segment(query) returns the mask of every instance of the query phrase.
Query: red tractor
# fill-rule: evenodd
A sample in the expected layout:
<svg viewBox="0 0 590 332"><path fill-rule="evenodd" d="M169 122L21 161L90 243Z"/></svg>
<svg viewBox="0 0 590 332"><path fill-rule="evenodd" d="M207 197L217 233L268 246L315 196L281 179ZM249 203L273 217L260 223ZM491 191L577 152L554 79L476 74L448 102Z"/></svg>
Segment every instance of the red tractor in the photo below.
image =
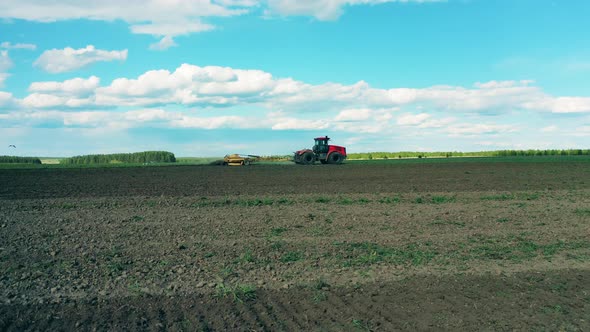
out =
<svg viewBox="0 0 590 332"><path fill-rule="evenodd" d="M320 137L314 138L315 144L312 149L305 149L294 152L294 156L293 161L298 164L308 165L312 164L316 161L319 161L323 164L340 164L347 158L346 148L341 146L332 145L328 145L329 137L325 136L326 137Z"/></svg>

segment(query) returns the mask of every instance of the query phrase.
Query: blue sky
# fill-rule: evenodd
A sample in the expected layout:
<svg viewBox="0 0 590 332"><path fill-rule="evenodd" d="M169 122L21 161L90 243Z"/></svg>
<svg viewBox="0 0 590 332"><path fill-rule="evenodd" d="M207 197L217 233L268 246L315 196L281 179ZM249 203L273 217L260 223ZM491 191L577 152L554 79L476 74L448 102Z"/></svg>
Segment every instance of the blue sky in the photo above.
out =
<svg viewBox="0 0 590 332"><path fill-rule="evenodd" d="M0 154L52 156L168 149L178 156L219 156L227 153L284 154L312 145L314 136L329 135L351 152L384 151L422 151L569 148L589 148L590 131L590 2L582 0L559 1L539 0L402 0L259 0L141 1L5 0L0 3Z"/></svg>

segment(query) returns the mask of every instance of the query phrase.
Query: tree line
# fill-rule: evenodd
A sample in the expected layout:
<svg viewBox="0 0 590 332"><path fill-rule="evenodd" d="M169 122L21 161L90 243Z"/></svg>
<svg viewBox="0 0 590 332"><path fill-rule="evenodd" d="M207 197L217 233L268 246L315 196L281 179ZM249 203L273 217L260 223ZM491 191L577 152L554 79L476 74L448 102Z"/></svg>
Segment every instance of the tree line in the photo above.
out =
<svg viewBox="0 0 590 332"><path fill-rule="evenodd" d="M40 159L35 157L29 157L9 156L0 156L0 163L14 163L35 164L40 164L42 163Z"/></svg>
<svg viewBox="0 0 590 332"><path fill-rule="evenodd" d="M99 154L76 156L61 160L61 164L75 165L94 164L125 163L173 163L177 161L173 153L165 151L144 151L146 152L110 154Z"/></svg>
<svg viewBox="0 0 590 332"><path fill-rule="evenodd" d="M530 149L528 150L502 150L490 151L468 152L460 152L456 151L450 152L413 152L409 151L399 152L380 152L358 153L348 153L348 159L383 159L406 158L427 158L472 157L495 157L518 156L563 156L586 155L590 155L590 149L558 149L538 150Z"/></svg>

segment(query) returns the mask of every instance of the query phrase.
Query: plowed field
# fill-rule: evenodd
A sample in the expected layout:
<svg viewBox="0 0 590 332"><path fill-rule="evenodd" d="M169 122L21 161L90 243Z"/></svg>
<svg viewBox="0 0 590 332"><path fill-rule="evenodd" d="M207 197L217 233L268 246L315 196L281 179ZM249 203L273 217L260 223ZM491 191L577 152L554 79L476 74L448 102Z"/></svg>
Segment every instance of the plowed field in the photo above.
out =
<svg viewBox="0 0 590 332"><path fill-rule="evenodd" d="M235 330L239 331L312 330L332 331L451 330L590 330L590 163L569 161L562 163L490 163L480 162L437 164L347 164L339 166L282 166L256 165L249 167L188 166L170 167L0 170L0 330L153 330Z"/></svg>

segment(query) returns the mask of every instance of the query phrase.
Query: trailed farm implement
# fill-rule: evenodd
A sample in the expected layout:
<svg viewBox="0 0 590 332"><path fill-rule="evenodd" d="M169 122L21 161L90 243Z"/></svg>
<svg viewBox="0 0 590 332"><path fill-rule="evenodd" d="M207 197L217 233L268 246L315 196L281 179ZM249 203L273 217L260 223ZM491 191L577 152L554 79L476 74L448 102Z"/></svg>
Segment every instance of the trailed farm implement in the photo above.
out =
<svg viewBox="0 0 590 332"><path fill-rule="evenodd" d="M307 165L313 164L317 161L323 164L341 164L347 157L346 148L342 146L330 145L328 143L330 139L328 136L314 138L315 143L312 149L304 149L294 152L293 161L298 164Z"/></svg>
<svg viewBox="0 0 590 332"><path fill-rule="evenodd" d="M230 155L226 155L223 160L223 165L235 166L239 166L250 165L259 158L261 156L253 155L232 154Z"/></svg>

